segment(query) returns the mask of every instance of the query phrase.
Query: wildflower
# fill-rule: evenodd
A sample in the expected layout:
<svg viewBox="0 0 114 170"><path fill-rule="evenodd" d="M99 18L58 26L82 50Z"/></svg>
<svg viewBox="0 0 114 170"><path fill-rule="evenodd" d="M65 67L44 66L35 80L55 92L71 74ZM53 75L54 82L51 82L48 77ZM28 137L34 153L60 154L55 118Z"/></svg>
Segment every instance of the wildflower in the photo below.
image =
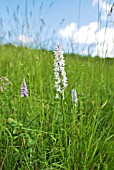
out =
<svg viewBox="0 0 114 170"><path fill-rule="evenodd" d="M37 166L35 160L34 163L34 170L37 170Z"/></svg>
<svg viewBox="0 0 114 170"><path fill-rule="evenodd" d="M28 91L25 79L24 79L22 83L21 90L21 96L24 97L28 97Z"/></svg>
<svg viewBox="0 0 114 170"><path fill-rule="evenodd" d="M59 95L57 94L56 93L55 99L59 99Z"/></svg>
<svg viewBox="0 0 114 170"><path fill-rule="evenodd" d="M67 79L65 69L65 63L64 59L63 52L58 44L57 47L54 52L55 57L54 62L54 69L55 81L56 79L55 84L56 91L63 97L64 100L64 90L67 86L68 85L67 83Z"/></svg>
<svg viewBox="0 0 114 170"><path fill-rule="evenodd" d="M5 77L0 77L0 91L2 92L7 89L7 86L12 84L7 77L8 76L3 76Z"/></svg>
<svg viewBox="0 0 114 170"><path fill-rule="evenodd" d="M71 92L72 97L72 101L76 107L78 101L77 94L76 90L74 88Z"/></svg>

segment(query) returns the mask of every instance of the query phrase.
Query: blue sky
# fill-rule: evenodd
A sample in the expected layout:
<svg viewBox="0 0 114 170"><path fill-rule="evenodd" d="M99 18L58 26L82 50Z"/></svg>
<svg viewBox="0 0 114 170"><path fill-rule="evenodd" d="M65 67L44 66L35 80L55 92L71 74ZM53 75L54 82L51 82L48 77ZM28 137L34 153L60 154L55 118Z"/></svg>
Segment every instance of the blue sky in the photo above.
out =
<svg viewBox="0 0 114 170"><path fill-rule="evenodd" d="M64 24L67 24L71 22L78 22L79 16L80 18L80 26L88 23L94 20L97 20L98 11L97 9L97 5L93 7L92 4L92 0L51 0L14 0L8 1L10 0L7 0L0 2L0 14L6 21L8 18L8 14L7 9L9 9L10 14L17 10L18 5L19 7L19 11L24 14L25 12L24 10L27 2L28 12L29 14L31 10L34 17L34 19L38 19L40 11L40 7L42 6L41 12L41 16L48 24L52 26L52 29L56 29L56 28L62 20L62 19L66 19L65 20ZM80 10L79 8L80 6Z"/></svg>
<svg viewBox="0 0 114 170"><path fill-rule="evenodd" d="M49 49L53 49L56 43L59 42L63 47L65 52L75 52L80 53L86 55L89 53L88 52L94 55L100 54L102 57L106 57L106 53L107 49L109 49L107 53L108 56L113 57L114 55L114 50L112 49L113 43L114 32L113 13L113 11L109 17L107 17L110 12L110 8L114 2L113 0L9 0L4 1L0 2L0 33L1 31L0 39L0 43L12 43L17 45L21 43L24 45L42 46ZM103 48L102 45L105 40L106 42ZM107 25L107 29L107 33L105 30ZM109 35L111 35L111 39L109 39Z"/></svg>

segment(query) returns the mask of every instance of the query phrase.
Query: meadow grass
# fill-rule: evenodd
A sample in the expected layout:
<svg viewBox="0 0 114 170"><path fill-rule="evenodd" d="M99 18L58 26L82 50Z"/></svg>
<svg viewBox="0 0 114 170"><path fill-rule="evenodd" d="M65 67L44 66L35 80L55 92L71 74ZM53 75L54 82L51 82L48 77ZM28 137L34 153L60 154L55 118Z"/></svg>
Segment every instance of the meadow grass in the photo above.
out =
<svg viewBox="0 0 114 170"><path fill-rule="evenodd" d="M66 67L65 68L68 79L68 86L65 90L65 98L62 104L60 99L55 99L56 92L54 86L55 81L53 69L54 55L52 51L30 49L22 47L15 47L11 45L6 46L0 46L0 77L6 77L10 83L5 85L4 80L0 81L0 87L2 87L0 93L0 129L1 139L0 146L1 150L0 155L1 159L0 164L2 170L54 170L58 169L63 170L113 170L114 152L114 138L113 133L114 123L114 59L105 59L86 57L82 57L78 55L70 54L65 54ZM21 97L21 84L23 79L25 78L28 89L28 97ZM71 93L72 88L77 90L78 102L75 108L72 102Z"/></svg>

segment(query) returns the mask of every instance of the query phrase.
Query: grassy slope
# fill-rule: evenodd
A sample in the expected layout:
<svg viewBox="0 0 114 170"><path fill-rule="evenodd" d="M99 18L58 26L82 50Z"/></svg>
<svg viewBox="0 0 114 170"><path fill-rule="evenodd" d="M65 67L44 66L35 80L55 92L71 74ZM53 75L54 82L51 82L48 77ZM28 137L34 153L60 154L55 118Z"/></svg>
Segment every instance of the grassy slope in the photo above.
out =
<svg viewBox="0 0 114 170"><path fill-rule="evenodd" d="M89 57L85 58L74 55L65 55L66 67L66 71L68 78L68 86L65 92L64 110L65 114L65 119L66 123L64 128L63 125L63 118L60 101L54 99L55 93L54 85L53 64L54 57L52 52L50 52L43 50L38 51L20 47L17 48L12 46L0 46L0 77L5 76L11 81L11 85L7 85L7 89L0 92L0 102L1 124L1 166L4 170L17 169L35 169L35 165L40 169L64 169L69 170L73 169L77 170L88 169L92 170L97 169L106 169L113 170L111 161L114 154L113 152L114 144L114 137L109 138L113 134L114 108L114 59L93 59ZM29 92L29 98L20 98L20 87L23 79L25 77ZM77 91L78 97L78 104L76 108L73 107L71 100L71 91L74 87Z"/></svg>

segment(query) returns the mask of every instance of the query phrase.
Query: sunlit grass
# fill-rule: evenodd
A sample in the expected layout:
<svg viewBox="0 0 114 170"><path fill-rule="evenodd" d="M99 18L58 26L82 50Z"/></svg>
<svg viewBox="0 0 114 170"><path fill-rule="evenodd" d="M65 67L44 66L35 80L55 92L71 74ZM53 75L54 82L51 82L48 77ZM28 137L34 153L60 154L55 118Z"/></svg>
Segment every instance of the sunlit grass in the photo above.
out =
<svg viewBox="0 0 114 170"><path fill-rule="evenodd" d="M81 57L71 54L64 55L66 64L66 72L68 79L68 86L65 90L64 102L61 103L61 100L55 98L56 92L54 86L54 74L53 70L54 54L51 52L44 50L33 50L21 47L5 46L0 46L0 77L7 76L7 78L11 83L6 86L6 90L0 91L1 135L1 169L6 170L16 169L25 170L23 169L31 170L36 168L42 170L46 169L51 170L51 169L82 170L92 170L97 169L104 170L106 169L113 170L114 142L113 132L114 110L114 59L103 59L86 57L86 58ZM28 97L21 97L21 84L23 79L26 79L26 83L28 88ZM75 108L72 102L71 90L76 89L78 98L78 102ZM64 118L63 115L63 108L64 110Z"/></svg>

